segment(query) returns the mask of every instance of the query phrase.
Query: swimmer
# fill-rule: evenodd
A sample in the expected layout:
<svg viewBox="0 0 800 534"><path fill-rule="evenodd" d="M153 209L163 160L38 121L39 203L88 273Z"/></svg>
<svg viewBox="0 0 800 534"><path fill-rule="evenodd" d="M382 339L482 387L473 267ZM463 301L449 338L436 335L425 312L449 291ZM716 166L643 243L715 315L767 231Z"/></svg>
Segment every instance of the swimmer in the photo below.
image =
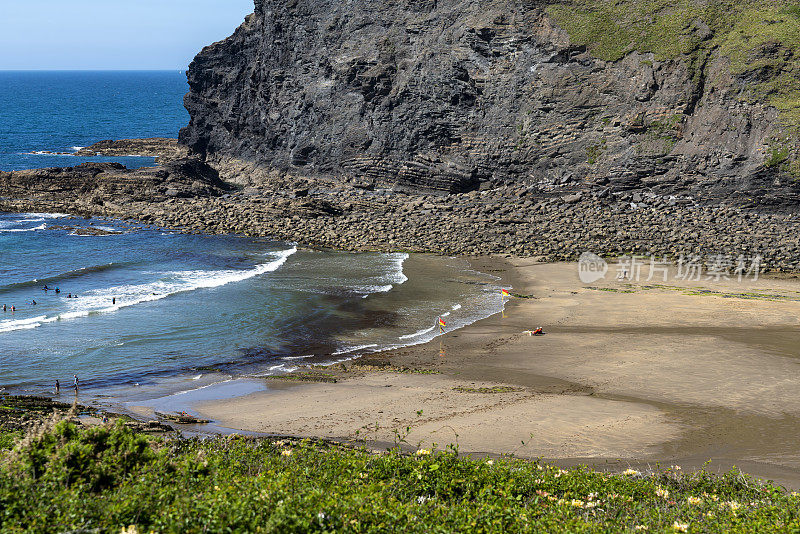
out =
<svg viewBox="0 0 800 534"><path fill-rule="evenodd" d="M3 312L6 312L7 310L7 308L5 304L3 304Z"/></svg>
<svg viewBox="0 0 800 534"><path fill-rule="evenodd" d="M60 290L57 286L55 289L56 294L60 294Z"/></svg>
<svg viewBox="0 0 800 534"><path fill-rule="evenodd" d="M57 378L55 386L55 392L57 396L60 392L60 382Z"/></svg>
<svg viewBox="0 0 800 534"><path fill-rule="evenodd" d="M68 293L67 298L72 298L72 294L70 293Z"/></svg>
<svg viewBox="0 0 800 534"><path fill-rule="evenodd" d="M37 304L35 300L33 300L30 302L32 303L30 304L35 306Z"/></svg>
<svg viewBox="0 0 800 534"><path fill-rule="evenodd" d="M115 305L116 301L115 297L112 297L112 305Z"/></svg>
<svg viewBox="0 0 800 534"><path fill-rule="evenodd" d="M46 285L44 285L42 289L42 290L47 291L49 290L48 286Z"/></svg>

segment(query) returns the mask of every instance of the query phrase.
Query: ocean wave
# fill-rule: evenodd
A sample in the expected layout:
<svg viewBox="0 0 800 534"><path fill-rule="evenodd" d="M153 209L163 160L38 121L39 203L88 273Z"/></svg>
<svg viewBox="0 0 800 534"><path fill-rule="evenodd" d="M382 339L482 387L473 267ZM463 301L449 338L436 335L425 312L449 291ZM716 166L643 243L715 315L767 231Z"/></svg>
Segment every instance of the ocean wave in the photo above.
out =
<svg viewBox="0 0 800 534"><path fill-rule="evenodd" d="M400 285L407 281L408 279L403 270L403 264L410 256L405 253L393 253L385 255L390 264L389 271L376 277L368 278L365 285L361 285L351 286L349 289L357 294L363 295L365 299L369 294L384 293L392 290L396 285Z"/></svg>
<svg viewBox="0 0 800 534"><path fill-rule="evenodd" d="M242 281L280 268L298 249L294 248L268 254L276 258L246 271L179 271L165 274L167 280L160 280L144 284L126 285L88 291L77 299L68 299L64 297L65 303L74 309L51 316L42 316L30 319L7 321L0 322L0 333L33 328L58 321L74 319L102 313L111 313L130 306L160 300L176 294L201 289L220 287L227 284ZM115 302L108 306L113 297Z"/></svg>
<svg viewBox="0 0 800 534"><path fill-rule="evenodd" d="M332 355L339 355L346 354L370 348L378 347L378 344L365 344L367 345L362 345L344 348L339 350L332 353Z"/></svg>
<svg viewBox="0 0 800 534"><path fill-rule="evenodd" d="M24 217L28 218L47 219L52 219L68 217L70 215L61 213L48 213L31 212L27 213L20 214Z"/></svg>
<svg viewBox="0 0 800 534"><path fill-rule="evenodd" d="M432 327L420 330L411 334L401 336L400 335L398 339L402 340L415 338L429 333L433 331L436 327L436 325L432 326Z"/></svg>
<svg viewBox="0 0 800 534"><path fill-rule="evenodd" d="M455 304L451 309L454 311L458 310L462 308L462 305L460 304Z"/></svg>
<svg viewBox="0 0 800 534"><path fill-rule="evenodd" d="M33 228L25 228L21 229L15 228L6 228L0 229L0 232L6 233L23 232L28 232L47 229L46 223L45 223Z"/></svg>
<svg viewBox="0 0 800 534"><path fill-rule="evenodd" d="M41 326L42 322L46 320L47 316L36 316L38 317L16 320L8 320L0 322L0 332L7 332L15 330L30 329Z"/></svg>
<svg viewBox="0 0 800 534"><path fill-rule="evenodd" d="M89 274L97 273L129 266L131 262L112 262L110 263L88 266L41 278L38 278L25 281L8 284L0 286L0 292L29 287L39 287L77 278Z"/></svg>
<svg viewBox="0 0 800 534"><path fill-rule="evenodd" d="M308 354L310 355L292 356L287 356L280 358L283 360L288 361L306 359L310 358L314 356L313 354Z"/></svg>

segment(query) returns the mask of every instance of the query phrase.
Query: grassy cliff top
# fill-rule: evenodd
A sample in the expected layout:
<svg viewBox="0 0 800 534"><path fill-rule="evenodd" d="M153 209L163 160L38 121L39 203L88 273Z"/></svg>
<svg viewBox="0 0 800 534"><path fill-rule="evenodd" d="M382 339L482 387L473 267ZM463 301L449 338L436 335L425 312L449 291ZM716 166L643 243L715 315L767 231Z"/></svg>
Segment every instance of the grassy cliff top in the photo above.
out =
<svg viewBox="0 0 800 534"><path fill-rule="evenodd" d="M634 51L653 53L657 61L716 51L730 59L732 73L745 83L745 98L765 101L779 109L784 125L795 131L800 127L800 3L796 0L783 1L763 0L571 0L554 3L547 11L569 35L574 44L587 46L595 56L608 61L617 60Z"/></svg>
<svg viewBox="0 0 800 534"><path fill-rule="evenodd" d="M54 420L22 437L15 433L0 441L0 532L164 532L714 532L797 531L800 526L800 497L773 485L759 483L734 471L719 478L704 472L684 476L676 466L643 473L631 469L614 475L582 469L564 470L540 463L509 458L493 460L463 458L453 447L445 452L420 449L408 456L395 449L382 454L302 440L257 440L234 437L202 440L144 438L121 426L80 429L65 421Z"/></svg>

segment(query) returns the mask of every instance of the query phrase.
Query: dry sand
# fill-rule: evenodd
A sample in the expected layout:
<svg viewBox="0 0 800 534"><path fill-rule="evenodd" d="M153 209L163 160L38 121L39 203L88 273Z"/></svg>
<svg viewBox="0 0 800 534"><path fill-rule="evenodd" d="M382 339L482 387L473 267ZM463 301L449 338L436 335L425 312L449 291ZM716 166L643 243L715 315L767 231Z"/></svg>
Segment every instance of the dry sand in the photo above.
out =
<svg viewBox="0 0 800 534"><path fill-rule="evenodd" d="M569 465L577 463L614 467L652 463L682 463L687 469L711 460L711 469L726 470L731 466L796 487L800 484L800 282L796 278L689 282L645 282L616 281L613 265L605 280L587 286L578 279L576 264L542 264L527 260L474 259L475 268L503 275L515 293L534 297L511 299L504 317L499 314L425 344L373 356L361 363L392 364L384 370L354 366L334 369L339 382L303 384L197 406L200 413L225 427L268 433L367 441L378 446L399 439L414 447L457 443L461 452L541 457ZM547 335L532 338L522 332L542 325ZM397 367L426 372L397 373Z"/></svg>

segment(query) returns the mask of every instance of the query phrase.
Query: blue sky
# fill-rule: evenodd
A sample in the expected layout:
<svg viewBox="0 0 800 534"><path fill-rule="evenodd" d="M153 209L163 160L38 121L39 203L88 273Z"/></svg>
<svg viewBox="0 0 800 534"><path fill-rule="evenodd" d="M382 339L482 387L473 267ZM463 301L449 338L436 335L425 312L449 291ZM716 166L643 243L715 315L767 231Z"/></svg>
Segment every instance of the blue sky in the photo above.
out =
<svg viewBox="0 0 800 534"><path fill-rule="evenodd" d="M254 0L0 0L0 70L181 69L185 69L193 57L206 45L229 36L252 10Z"/></svg>

